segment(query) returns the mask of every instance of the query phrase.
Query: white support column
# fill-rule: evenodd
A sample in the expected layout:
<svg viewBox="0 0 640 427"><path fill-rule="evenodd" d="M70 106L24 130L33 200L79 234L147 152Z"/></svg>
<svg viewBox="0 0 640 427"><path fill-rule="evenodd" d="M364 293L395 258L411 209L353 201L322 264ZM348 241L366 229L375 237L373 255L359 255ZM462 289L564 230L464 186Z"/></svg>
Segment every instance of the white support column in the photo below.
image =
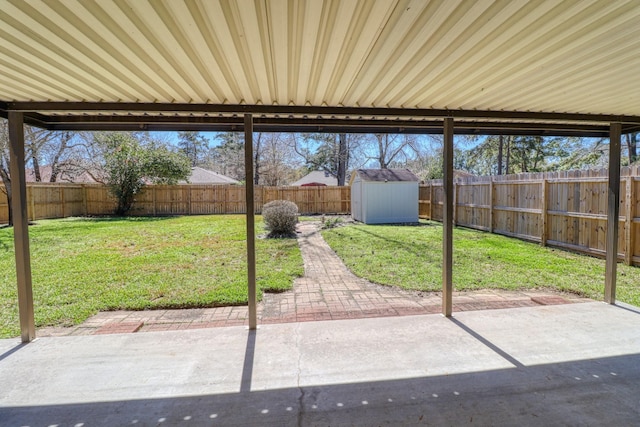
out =
<svg viewBox="0 0 640 427"><path fill-rule="evenodd" d="M453 137L454 131L453 122L453 118L445 118L444 123L444 132L443 165L444 177L443 181L444 193L443 218L443 260L442 271L443 293L442 308L444 316L449 317L452 315L452 267L453 245L452 243L454 198L453 189Z"/></svg>
<svg viewBox="0 0 640 427"><path fill-rule="evenodd" d="M606 241L606 259L605 282L605 292L604 299L606 303L615 304L615 297L617 273L618 240L619 228L620 183L621 135L622 128L621 123L611 123L610 130L609 165L608 190L607 230Z"/></svg>
<svg viewBox="0 0 640 427"><path fill-rule="evenodd" d="M11 111L8 114L10 161L10 171L12 186L12 201L11 206L13 218L14 238L18 294L19 317L21 333L21 338L23 343L29 342L35 339L35 329L31 271L28 226L28 215L26 191L24 138L24 113Z"/></svg>
<svg viewBox="0 0 640 427"><path fill-rule="evenodd" d="M244 114L244 121L245 145L245 190L246 212L247 254L248 299L249 323L249 329L254 331L257 327L257 303L256 280L255 230L255 212L254 193L253 170L253 119L251 114Z"/></svg>

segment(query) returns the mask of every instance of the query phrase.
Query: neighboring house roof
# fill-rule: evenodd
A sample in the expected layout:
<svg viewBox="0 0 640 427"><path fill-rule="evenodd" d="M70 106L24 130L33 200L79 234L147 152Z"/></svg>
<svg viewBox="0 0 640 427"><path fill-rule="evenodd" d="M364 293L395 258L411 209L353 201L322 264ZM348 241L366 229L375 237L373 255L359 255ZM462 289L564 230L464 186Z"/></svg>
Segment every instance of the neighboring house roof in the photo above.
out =
<svg viewBox="0 0 640 427"><path fill-rule="evenodd" d="M61 167L57 177L56 182L86 183L96 183L96 181L90 174L85 171L75 170L65 167ZM41 182L46 183L50 182L52 171L52 167L48 165L39 167L40 171ZM25 174L26 182L36 182L36 178L34 169L25 169Z"/></svg>
<svg viewBox="0 0 640 427"><path fill-rule="evenodd" d="M412 172L408 169L358 169L354 175L354 178L357 174L363 181L380 182L419 182L419 178Z"/></svg>
<svg viewBox="0 0 640 427"><path fill-rule="evenodd" d="M474 174L467 171L459 170L458 171L457 169L453 171L453 174L454 178L468 178L476 176Z"/></svg>
<svg viewBox="0 0 640 427"><path fill-rule="evenodd" d="M320 185L333 186L337 186L338 184L337 178L333 176L327 172L323 171L313 171L308 174L300 179L290 184L292 186L301 186L307 184Z"/></svg>
<svg viewBox="0 0 640 427"><path fill-rule="evenodd" d="M200 167L192 167L188 182L194 184L240 184L240 182L234 179Z"/></svg>

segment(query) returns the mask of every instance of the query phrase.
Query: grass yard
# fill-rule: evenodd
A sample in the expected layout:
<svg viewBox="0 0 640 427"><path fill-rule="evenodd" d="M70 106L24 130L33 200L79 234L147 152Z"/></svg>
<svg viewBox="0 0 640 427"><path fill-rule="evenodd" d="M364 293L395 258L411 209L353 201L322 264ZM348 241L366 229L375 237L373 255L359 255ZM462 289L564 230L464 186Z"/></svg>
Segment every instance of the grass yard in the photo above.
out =
<svg viewBox="0 0 640 427"><path fill-rule="evenodd" d="M453 281L455 290L472 290L491 288L512 290L542 288L550 288L575 293L599 300L603 300L605 260L549 248L503 236L456 227L453 234L454 257L453 262ZM442 263L442 224L431 222L423 222L418 226L378 225L352 225L323 231L322 235L349 268L358 276L380 284L397 286L407 289L431 291L441 291ZM640 268L618 264L617 299L638 306L640 302Z"/></svg>
<svg viewBox="0 0 640 427"><path fill-rule="evenodd" d="M120 309L135 310L163 308L207 307L247 303L245 223L243 215L156 218L73 218L39 221L29 228L32 257L33 288L36 326L78 324L99 311ZM281 291L291 289L294 278L303 275L302 259L296 239L256 239L258 299L266 291ZM13 228L2 228L0 232L0 337L10 337L19 335L14 253L13 248ZM262 233L262 223L257 216L256 227L258 234Z"/></svg>

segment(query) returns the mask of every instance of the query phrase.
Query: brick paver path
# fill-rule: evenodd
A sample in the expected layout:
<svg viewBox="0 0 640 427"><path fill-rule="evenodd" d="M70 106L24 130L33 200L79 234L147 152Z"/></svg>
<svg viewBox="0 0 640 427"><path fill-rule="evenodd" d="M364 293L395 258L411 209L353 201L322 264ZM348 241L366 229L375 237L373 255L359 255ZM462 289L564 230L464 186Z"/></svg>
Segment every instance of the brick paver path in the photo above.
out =
<svg viewBox="0 0 640 427"><path fill-rule="evenodd" d="M319 232L320 222L306 222L298 223L298 240L304 262L304 277L296 279L292 291L278 294L265 293L263 300L258 306L259 323L273 323L426 314L441 312L441 293L413 292L371 283L352 274L324 240ZM38 331L38 336L77 335L187 329L240 325L248 325L248 311L246 306L197 309L101 312L73 328L43 328ZM454 292L453 312L460 311L521 307L590 301L573 295L553 293L549 291L532 291L520 292L493 290L485 290L477 292Z"/></svg>

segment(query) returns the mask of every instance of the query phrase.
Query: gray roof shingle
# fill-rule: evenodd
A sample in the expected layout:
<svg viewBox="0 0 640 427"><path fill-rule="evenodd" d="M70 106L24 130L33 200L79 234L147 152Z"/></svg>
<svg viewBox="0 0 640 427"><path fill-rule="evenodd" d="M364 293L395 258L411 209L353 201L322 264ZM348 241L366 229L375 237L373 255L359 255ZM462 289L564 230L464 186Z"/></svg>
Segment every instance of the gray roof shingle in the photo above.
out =
<svg viewBox="0 0 640 427"><path fill-rule="evenodd" d="M360 176L363 181L380 182L419 182L419 178L414 173L407 169L358 169L356 173Z"/></svg>

